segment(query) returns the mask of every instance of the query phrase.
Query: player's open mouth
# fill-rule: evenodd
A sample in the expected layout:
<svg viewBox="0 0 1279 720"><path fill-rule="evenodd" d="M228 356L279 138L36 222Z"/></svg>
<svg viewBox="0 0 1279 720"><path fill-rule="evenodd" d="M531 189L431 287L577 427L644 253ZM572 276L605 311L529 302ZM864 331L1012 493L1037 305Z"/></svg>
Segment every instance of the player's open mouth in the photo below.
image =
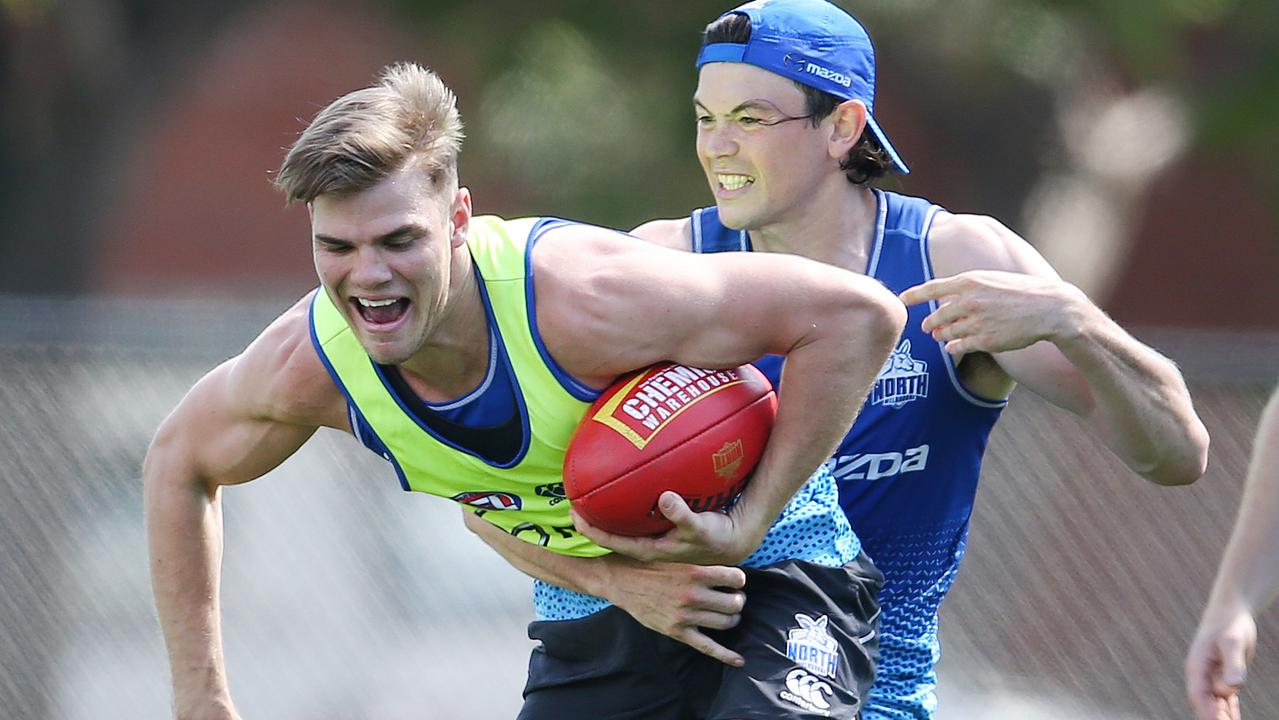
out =
<svg viewBox="0 0 1279 720"><path fill-rule="evenodd" d="M753 184L755 178L749 175L737 174L729 174L717 173L715 177L721 189L728 191L734 191L739 190L748 185Z"/></svg>
<svg viewBox="0 0 1279 720"><path fill-rule="evenodd" d="M352 303L363 320L372 327L385 327L393 325L403 318L410 304L408 298L392 298L378 299L358 297L352 299Z"/></svg>

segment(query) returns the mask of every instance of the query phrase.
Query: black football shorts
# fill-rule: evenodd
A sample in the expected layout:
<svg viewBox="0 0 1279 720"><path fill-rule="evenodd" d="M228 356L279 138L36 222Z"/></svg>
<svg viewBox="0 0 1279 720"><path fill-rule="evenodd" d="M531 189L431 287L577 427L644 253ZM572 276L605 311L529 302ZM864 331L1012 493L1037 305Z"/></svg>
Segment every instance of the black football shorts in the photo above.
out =
<svg viewBox="0 0 1279 720"><path fill-rule="evenodd" d="M877 653L878 606L875 599L883 577L864 554L844 567L830 568L794 559L762 568L746 568L746 602L739 625L727 631L707 632L718 642L745 656L743 668L732 668L645 627L615 606L577 620L532 622L528 636L541 643L532 653L520 720L762 720L857 717L873 680Z"/></svg>

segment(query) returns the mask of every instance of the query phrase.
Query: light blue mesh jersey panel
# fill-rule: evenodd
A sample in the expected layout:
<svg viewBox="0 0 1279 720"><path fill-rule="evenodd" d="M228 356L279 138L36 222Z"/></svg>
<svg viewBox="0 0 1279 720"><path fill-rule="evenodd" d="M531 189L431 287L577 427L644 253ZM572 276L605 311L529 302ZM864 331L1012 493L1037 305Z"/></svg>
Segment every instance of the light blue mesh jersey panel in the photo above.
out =
<svg viewBox="0 0 1279 720"><path fill-rule="evenodd" d="M761 567L788 559L799 559L830 567L838 567L853 561L862 548L839 504L836 486L828 467L823 465L806 483L785 507L759 547L742 565L749 567ZM608 602L600 598L575 592L540 581L535 581L534 604L537 618L543 620L564 620L580 618L609 606Z"/></svg>
<svg viewBox="0 0 1279 720"><path fill-rule="evenodd" d="M936 707L934 668L941 654L937 636L937 612L958 571L964 550L982 457L990 430L1006 402L975 397L959 384L954 363L937 342L919 328L923 320L936 306L922 305L909 308L909 319L895 351L885 364L857 420L827 465L838 484L841 504L866 551L886 577L879 599L882 609L879 667L867 708L862 712L865 720L931 719ZM928 230L939 207L921 199L875 190L878 206L875 238L866 272L897 293L933 278L928 252ZM750 250L749 236L721 225L715 208L704 208L692 214L694 251L707 252ZM768 356L755 363L778 385L783 359Z"/></svg>

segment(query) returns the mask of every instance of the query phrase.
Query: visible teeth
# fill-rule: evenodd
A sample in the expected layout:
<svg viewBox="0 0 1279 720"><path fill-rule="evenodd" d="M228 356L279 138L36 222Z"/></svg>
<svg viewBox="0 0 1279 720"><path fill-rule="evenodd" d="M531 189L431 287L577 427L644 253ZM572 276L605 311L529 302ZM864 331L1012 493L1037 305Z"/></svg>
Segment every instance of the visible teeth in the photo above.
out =
<svg viewBox="0 0 1279 720"><path fill-rule="evenodd" d="M395 303L396 299L376 300L371 300L364 298L357 298L358 302L365 307L383 307L391 305Z"/></svg>
<svg viewBox="0 0 1279 720"><path fill-rule="evenodd" d="M746 175L734 174L717 174L717 179L720 185L727 190L736 190L754 182L754 178Z"/></svg>

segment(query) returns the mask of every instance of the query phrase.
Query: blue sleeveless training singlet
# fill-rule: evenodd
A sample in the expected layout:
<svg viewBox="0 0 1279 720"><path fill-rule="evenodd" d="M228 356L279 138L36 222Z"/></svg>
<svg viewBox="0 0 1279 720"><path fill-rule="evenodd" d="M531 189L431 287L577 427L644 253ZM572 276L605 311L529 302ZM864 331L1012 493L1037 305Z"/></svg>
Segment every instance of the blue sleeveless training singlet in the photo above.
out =
<svg viewBox="0 0 1279 720"><path fill-rule="evenodd" d="M941 655L937 637L937 609L955 579L963 554L983 455L990 430L1007 401L978 398L961 385L952 358L920 326L936 303L909 307L909 319L896 348L881 371L856 421L827 465L838 483L840 503L864 547L886 578L879 599L882 609L879 665L865 720L931 719L935 708L935 665ZM933 278L928 249L928 230L939 207L921 199L875 190L878 207L877 225L866 273L897 293ZM751 250L748 233L723 227L713 206L692 212L692 250L702 253ZM770 356L755 362L780 391L781 357Z"/></svg>

